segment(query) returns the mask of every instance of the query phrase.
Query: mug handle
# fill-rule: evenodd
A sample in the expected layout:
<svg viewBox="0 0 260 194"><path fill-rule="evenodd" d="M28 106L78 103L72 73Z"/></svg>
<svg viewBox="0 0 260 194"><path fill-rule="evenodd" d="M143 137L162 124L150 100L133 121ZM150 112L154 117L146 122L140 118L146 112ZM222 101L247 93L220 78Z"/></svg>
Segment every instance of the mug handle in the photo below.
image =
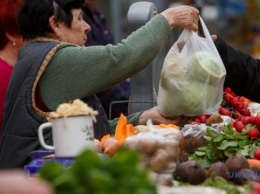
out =
<svg viewBox="0 0 260 194"><path fill-rule="evenodd" d="M52 123L48 122L46 123L45 123L39 126L38 132L38 136L40 143L42 147L48 150L54 150L54 146L47 145L44 140L43 134L43 130L47 128L52 127Z"/></svg>

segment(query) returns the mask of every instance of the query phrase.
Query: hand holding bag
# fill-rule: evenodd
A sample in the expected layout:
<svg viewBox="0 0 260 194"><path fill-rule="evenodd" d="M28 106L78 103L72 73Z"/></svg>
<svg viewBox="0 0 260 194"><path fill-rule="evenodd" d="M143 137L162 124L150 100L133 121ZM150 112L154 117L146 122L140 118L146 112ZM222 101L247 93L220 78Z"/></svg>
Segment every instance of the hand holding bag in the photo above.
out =
<svg viewBox="0 0 260 194"><path fill-rule="evenodd" d="M212 39L206 26L201 17L200 22L204 37L199 36L198 33L187 29L184 29L180 36L170 49L165 58L162 70L160 75L160 79L158 91L157 103L161 114L167 117L173 118L181 115L188 116L196 116L206 114L213 114L217 112L223 98L223 87L226 75L226 70Z"/></svg>

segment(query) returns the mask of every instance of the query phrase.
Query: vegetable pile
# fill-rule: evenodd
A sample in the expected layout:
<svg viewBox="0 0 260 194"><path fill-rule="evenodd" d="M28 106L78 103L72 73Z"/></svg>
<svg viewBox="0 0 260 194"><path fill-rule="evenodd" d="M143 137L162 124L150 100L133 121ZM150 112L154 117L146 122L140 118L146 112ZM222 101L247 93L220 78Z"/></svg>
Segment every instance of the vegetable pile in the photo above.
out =
<svg viewBox="0 0 260 194"><path fill-rule="evenodd" d="M248 158L253 158L260 159L259 149L260 147L260 138L259 140L260 132L259 133L260 125L260 115L252 116L248 108L248 104L246 99L242 96L238 96L229 88L225 88L224 91L223 100L218 112L221 115L229 116L231 118L231 122L227 125L223 126L222 130L218 131L211 128L207 128L204 138L207 142L207 146L200 147L196 150L194 154L189 157L192 159L199 161L204 167L208 167L212 163L216 161L225 161L228 157L237 153L242 155ZM202 123L206 123L210 115L202 115L195 118L192 123L195 124Z"/></svg>

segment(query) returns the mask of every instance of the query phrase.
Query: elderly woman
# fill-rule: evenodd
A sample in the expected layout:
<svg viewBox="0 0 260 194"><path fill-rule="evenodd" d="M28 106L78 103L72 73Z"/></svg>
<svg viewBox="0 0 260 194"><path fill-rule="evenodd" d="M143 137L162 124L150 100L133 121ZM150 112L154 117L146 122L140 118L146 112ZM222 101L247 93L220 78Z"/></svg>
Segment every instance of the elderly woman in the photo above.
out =
<svg viewBox="0 0 260 194"><path fill-rule="evenodd" d="M59 104L75 99L84 99L87 104L100 112L94 126L95 130L95 137L100 139L104 134L113 133L117 120L113 120L109 123L95 94L128 78L148 66L158 54L170 37L174 28L188 28L192 30L197 30L199 10L186 6L168 9L154 17L144 26L117 45L83 47L87 38L86 33L91 30L89 25L82 18L82 7L84 0L25 0L18 18L23 38L29 42L20 48L18 62L13 71L5 103L3 126L3 133L0 150L0 168L9 168L22 167L30 161L29 154L30 152L41 148L38 139L37 132L39 125L47 121L46 118L50 111L55 110ZM171 119L165 118L159 114L157 106L155 108L128 116L128 121L134 125L145 124L150 117L154 123L179 123L183 118ZM48 144L52 141L50 132L45 137Z"/></svg>

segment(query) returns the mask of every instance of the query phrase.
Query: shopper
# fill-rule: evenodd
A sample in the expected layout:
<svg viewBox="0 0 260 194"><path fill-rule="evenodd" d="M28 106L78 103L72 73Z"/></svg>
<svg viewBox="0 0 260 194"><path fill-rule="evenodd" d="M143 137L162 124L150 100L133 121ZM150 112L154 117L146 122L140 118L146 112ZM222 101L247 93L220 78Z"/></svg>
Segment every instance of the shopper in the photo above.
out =
<svg viewBox="0 0 260 194"><path fill-rule="evenodd" d="M154 59L171 36L173 28L186 28L197 31L198 27L199 13L197 9L187 6L167 9L154 17L144 26L134 32L126 39L116 45L84 47L87 38L86 33L90 31L90 26L83 19L82 6L85 0L56 0L52 1L46 0L24 0L18 19L22 36L28 42L19 50L19 57L12 74L5 102L2 139L0 147L0 168L11 168L22 167L30 161L29 153L34 150L41 149L37 133L39 125L45 122L49 112L54 110L62 103L75 99L84 99L87 104L99 112L95 126L95 138L99 139L108 133L113 134L118 119L108 122L107 118L102 112L102 107L95 94L128 78L148 66ZM183 118L169 119L159 114L158 107L154 108L128 116L128 122L134 125L146 124L147 120L152 119L153 124L164 123L173 123L178 124ZM51 132L44 135L47 144L52 143Z"/></svg>

